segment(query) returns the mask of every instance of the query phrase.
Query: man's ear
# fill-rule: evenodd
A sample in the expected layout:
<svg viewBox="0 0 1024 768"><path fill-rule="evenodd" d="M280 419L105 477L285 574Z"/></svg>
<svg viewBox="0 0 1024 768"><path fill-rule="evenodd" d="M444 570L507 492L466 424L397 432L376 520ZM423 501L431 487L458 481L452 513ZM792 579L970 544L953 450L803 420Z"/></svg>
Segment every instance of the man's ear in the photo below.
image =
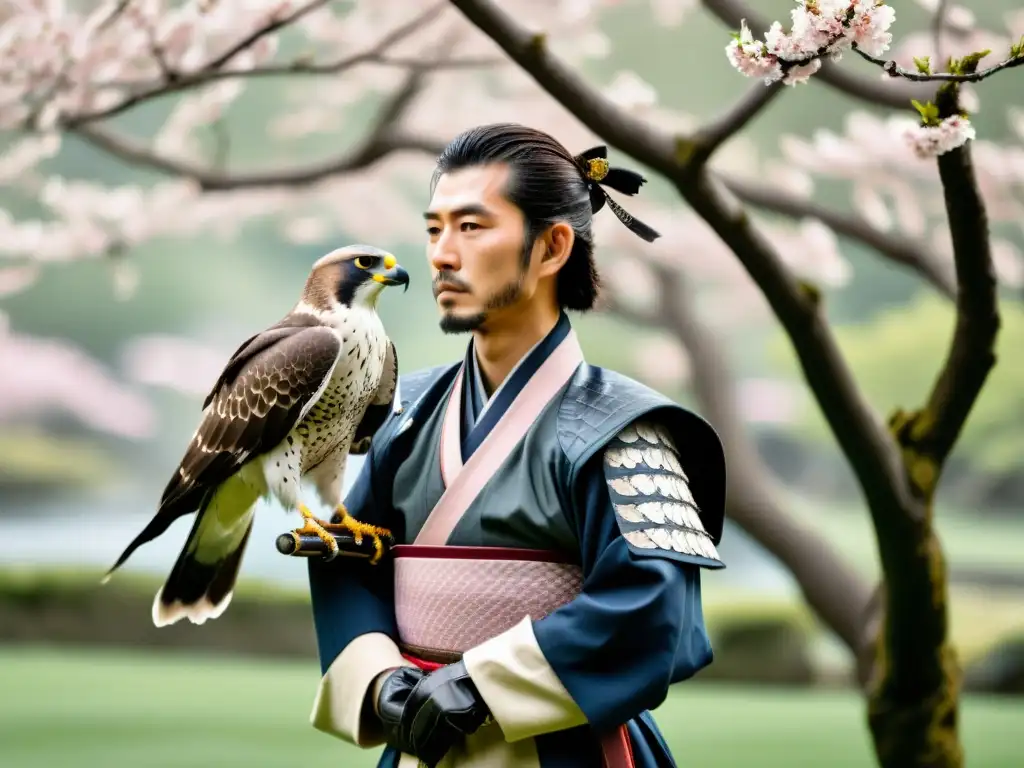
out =
<svg viewBox="0 0 1024 768"><path fill-rule="evenodd" d="M547 229L542 238L545 249L542 255L539 270L539 277L544 277L556 274L564 265L571 253L575 238L575 234L571 226L565 222L557 222Z"/></svg>

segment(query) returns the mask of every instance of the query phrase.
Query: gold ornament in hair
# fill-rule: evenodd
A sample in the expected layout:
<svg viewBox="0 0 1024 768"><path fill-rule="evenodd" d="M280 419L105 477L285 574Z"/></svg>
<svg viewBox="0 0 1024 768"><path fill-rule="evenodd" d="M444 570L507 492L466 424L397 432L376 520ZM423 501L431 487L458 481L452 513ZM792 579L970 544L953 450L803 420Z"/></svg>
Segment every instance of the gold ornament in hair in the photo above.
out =
<svg viewBox="0 0 1024 768"><path fill-rule="evenodd" d="M629 214L609 196L605 186L627 195L636 195L646 180L641 174L621 167L611 167L607 158L607 146L600 145L573 156L573 160L587 180L587 186L591 204L591 213L595 214L607 205L627 228L646 241L651 242L660 236L658 232Z"/></svg>
<svg viewBox="0 0 1024 768"><path fill-rule="evenodd" d="M609 171L609 163L606 158L596 157L588 160L586 175L588 179L597 182L601 182L607 175Z"/></svg>

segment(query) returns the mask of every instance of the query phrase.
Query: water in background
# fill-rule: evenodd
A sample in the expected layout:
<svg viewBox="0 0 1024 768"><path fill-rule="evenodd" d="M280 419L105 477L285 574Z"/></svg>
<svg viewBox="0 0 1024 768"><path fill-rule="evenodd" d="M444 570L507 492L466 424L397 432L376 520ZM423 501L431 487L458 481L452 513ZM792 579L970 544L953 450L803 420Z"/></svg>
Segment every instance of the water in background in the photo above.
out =
<svg viewBox="0 0 1024 768"><path fill-rule="evenodd" d="M0 565L49 566L96 568L97 580L149 520L163 485L159 483L149 487L140 481L93 497L86 497L70 506L66 499L48 502L27 498L22 505L12 505L0 519ZM302 524L297 512L288 513L277 503L260 502L257 508L253 531L242 568L242 578L263 580L304 589L307 582L305 561L280 555L273 544L277 536ZM729 566L710 577L716 586L732 586L776 594L791 594L795 589L791 576L728 521L720 552ZM180 551L195 517L190 515L175 521L161 537L140 547L121 570L166 575ZM349 489L365 459L353 455L346 469L345 492ZM309 507L326 519L331 512L319 509L310 494ZM40 542L56 543L41 547Z"/></svg>

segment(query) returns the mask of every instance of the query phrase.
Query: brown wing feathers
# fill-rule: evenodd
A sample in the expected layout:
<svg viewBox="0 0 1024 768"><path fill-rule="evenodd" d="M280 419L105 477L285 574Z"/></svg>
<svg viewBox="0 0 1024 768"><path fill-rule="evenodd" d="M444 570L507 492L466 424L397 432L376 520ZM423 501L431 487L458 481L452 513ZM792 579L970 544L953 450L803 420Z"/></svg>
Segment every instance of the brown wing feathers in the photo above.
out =
<svg viewBox="0 0 1024 768"><path fill-rule="evenodd" d="M323 326L298 324L288 326L279 324L243 343L230 360L207 399L202 420L176 471L165 488L157 514L123 553L111 570L120 566L137 547L163 533L174 520L199 508L207 494L237 471L246 461L270 450L283 440L298 421L304 407L314 398L336 361L340 344L334 333Z"/></svg>
<svg viewBox="0 0 1024 768"><path fill-rule="evenodd" d="M203 403L203 408L207 407L224 385L234 380L244 365L261 352L267 349L279 341L300 331L304 328L312 327L317 328L322 327L312 315L293 314L287 316L274 325L244 341L234 352Z"/></svg>

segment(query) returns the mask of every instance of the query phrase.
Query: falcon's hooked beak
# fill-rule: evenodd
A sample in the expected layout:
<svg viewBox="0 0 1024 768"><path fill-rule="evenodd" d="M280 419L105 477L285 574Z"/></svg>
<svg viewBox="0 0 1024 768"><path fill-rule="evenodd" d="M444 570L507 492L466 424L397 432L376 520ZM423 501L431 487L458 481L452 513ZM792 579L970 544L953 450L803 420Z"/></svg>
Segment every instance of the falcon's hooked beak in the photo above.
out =
<svg viewBox="0 0 1024 768"><path fill-rule="evenodd" d="M388 286L401 285L405 286L404 290L407 291L409 286L409 276L406 270L400 266L394 256L390 254L385 254L382 260L377 266L372 269L372 279L377 282Z"/></svg>

